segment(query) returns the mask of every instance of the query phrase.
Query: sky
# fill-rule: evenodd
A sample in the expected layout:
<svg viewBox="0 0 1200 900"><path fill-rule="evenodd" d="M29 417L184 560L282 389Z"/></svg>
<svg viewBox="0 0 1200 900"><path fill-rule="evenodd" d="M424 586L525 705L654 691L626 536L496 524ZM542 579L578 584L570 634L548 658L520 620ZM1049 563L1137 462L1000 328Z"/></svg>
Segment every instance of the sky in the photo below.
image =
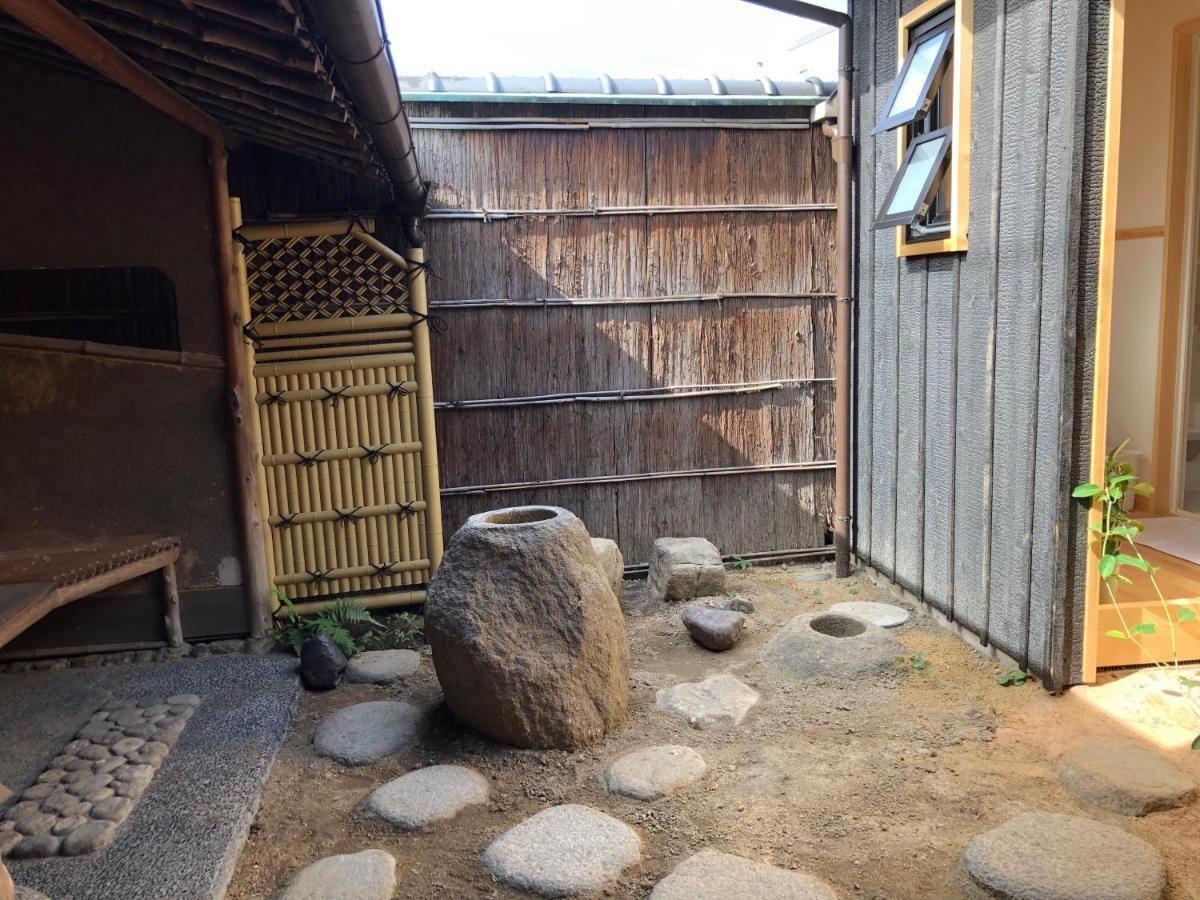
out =
<svg viewBox="0 0 1200 900"><path fill-rule="evenodd" d="M776 80L819 76L831 81L835 78L836 34L827 27L736 0L442 0L381 0L399 75L423 75L432 70L443 76L540 75L548 71L560 76L648 77L659 73L669 78L699 77L752 78L763 73ZM822 5L845 10L845 0L818 0Z"/></svg>

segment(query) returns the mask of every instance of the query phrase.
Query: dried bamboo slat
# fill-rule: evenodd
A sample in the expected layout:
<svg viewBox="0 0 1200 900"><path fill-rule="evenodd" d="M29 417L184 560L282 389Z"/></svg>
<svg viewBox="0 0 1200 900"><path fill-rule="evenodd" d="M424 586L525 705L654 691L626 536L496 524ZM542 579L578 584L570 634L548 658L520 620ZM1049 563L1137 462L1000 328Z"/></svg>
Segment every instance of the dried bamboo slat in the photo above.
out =
<svg viewBox="0 0 1200 900"><path fill-rule="evenodd" d="M365 383L359 382L348 386L337 395L343 398L349 398L397 393L402 395L415 392L417 388L416 382L412 381L390 383L385 381L378 383ZM276 392L267 390L260 391L255 397L256 403L263 404L313 401L329 399L330 393L324 385L314 390L297 392L285 391Z"/></svg>
<svg viewBox="0 0 1200 900"><path fill-rule="evenodd" d="M381 364L395 364L411 366L416 361L412 353L397 353L393 354L380 354L376 356L363 356L351 358L338 358L334 360L309 360L286 363L273 363L257 365L254 374L271 374L280 375L324 372L329 370L331 363L336 361L338 368L345 370L368 369Z"/></svg>
<svg viewBox="0 0 1200 900"><path fill-rule="evenodd" d="M351 460L369 459L394 455L419 453L421 449L421 441L393 443L374 445L344 446L332 448L323 448L309 452L299 451L263 456L263 465L268 467L281 466L314 466L321 463L330 463ZM338 404L340 409L345 404ZM333 405L328 405L331 411Z"/></svg>
<svg viewBox="0 0 1200 900"><path fill-rule="evenodd" d="M282 586L318 583L324 584L329 581L344 582L356 577L374 577L378 566L387 566L390 570L400 572L429 571L429 559L416 559L418 560L391 561L377 564L321 570L320 577L311 572L283 573L276 577L275 584ZM343 592L350 589L342 587Z"/></svg>
<svg viewBox="0 0 1200 900"><path fill-rule="evenodd" d="M383 315L366 315L336 319L322 319L293 321L263 322L255 326L256 332L261 339L299 335L322 334L330 334L342 332L373 331L400 328L410 328L416 319L409 313L398 313ZM400 332L405 336L411 336L411 332Z"/></svg>
<svg viewBox="0 0 1200 900"><path fill-rule="evenodd" d="M418 605L424 603L426 598L426 590L411 590L409 591L391 591L372 594L355 598L367 609L377 609L398 606ZM297 612L304 615L316 614L332 608L336 601L331 600L300 603L296 604Z"/></svg>
<svg viewBox="0 0 1200 900"><path fill-rule="evenodd" d="M414 350L414 341L400 341L374 344L359 344L344 346L279 350L265 350L257 353L256 358L264 363L274 362L295 361L310 359L327 359L335 364L339 363L347 353L363 356L376 352L383 354L405 353Z"/></svg>
<svg viewBox="0 0 1200 900"><path fill-rule="evenodd" d="M416 375L419 387L415 400L420 434L429 437L423 441L421 483L425 491L425 498L428 505L425 517L425 548L434 570L440 565L443 549L440 498L440 479L436 441L432 437L435 433L434 397L430 353L429 328L420 328L414 334ZM409 258L415 269L409 285L411 310L418 315L426 315L428 311L426 289L425 253L423 247L409 249Z"/></svg>

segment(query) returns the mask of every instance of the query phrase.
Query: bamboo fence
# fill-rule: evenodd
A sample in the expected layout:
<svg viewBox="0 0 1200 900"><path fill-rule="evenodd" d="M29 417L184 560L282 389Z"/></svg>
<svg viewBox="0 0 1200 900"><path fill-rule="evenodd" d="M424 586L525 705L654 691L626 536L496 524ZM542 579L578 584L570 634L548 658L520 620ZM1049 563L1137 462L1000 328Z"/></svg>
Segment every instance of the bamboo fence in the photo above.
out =
<svg viewBox="0 0 1200 900"><path fill-rule="evenodd" d="M238 268L248 349L253 358L251 393L258 409L255 426L261 454L263 502L272 584L305 612L320 609L339 596L354 595L370 607L423 602L425 585L440 561L442 548L424 268L417 250L409 261L370 234L373 223L349 219L318 222L301 221L239 227Z"/></svg>

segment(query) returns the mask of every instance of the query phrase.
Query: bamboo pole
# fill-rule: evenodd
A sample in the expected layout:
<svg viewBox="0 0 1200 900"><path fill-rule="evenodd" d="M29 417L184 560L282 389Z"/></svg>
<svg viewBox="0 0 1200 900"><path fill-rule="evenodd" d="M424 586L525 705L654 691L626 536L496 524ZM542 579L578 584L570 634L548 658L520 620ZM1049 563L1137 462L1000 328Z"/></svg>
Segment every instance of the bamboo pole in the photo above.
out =
<svg viewBox="0 0 1200 900"><path fill-rule="evenodd" d="M393 458L397 486L407 501L414 503L422 496L419 491L420 469L412 455ZM408 558L428 557L425 535L424 524L412 517L399 523L402 533L402 543L409 548L406 552ZM398 398L391 412L402 435L411 438L418 433L415 394ZM405 377L405 370L397 370L397 377ZM410 576L403 581L407 584L412 580Z"/></svg>
<svg viewBox="0 0 1200 900"><path fill-rule="evenodd" d="M416 319L410 314L402 313L360 316L349 316L332 319L307 319L278 322L264 322L256 326L256 331L260 338L265 339L340 332L356 332L380 330L391 330L411 327Z"/></svg>
<svg viewBox="0 0 1200 900"><path fill-rule="evenodd" d="M416 397L420 439L422 443L422 483L426 502L425 523L426 550L430 563L430 576L441 563L443 547L442 534L442 516L440 500L440 479L436 439L433 386L430 349L430 330L427 322L425 326L416 328L414 335L414 350L416 358L416 377L419 387ZM417 268L409 283L409 304L412 311L419 316L428 314L426 287L425 254L422 247L411 247L408 252L409 259Z"/></svg>
<svg viewBox="0 0 1200 900"><path fill-rule="evenodd" d="M410 435L400 428L398 407L405 397L396 397L375 405L375 418L372 420L381 438L386 434L389 440L401 440ZM389 544L395 558L412 558L408 535L408 523L392 518L388 520ZM398 491L403 484L402 478L397 483L397 460L384 460L382 467L383 497L396 497ZM388 381L400 381L402 377L397 368L384 369L385 374L384 379Z"/></svg>
<svg viewBox="0 0 1200 900"><path fill-rule="evenodd" d="M310 403L321 430L321 444L325 447L342 447L344 435L339 432L337 412L344 409L344 404L340 404L335 408L332 404ZM353 536L346 533L354 523L337 519L334 524L332 549L336 561L344 567L353 567L360 562L354 558L357 548ZM329 496L333 509L349 510L355 505L353 495L348 495L344 490L341 468L344 460L335 460L324 463L323 470L329 486ZM357 581L346 580L337 590L357 591L362 589ZM335 388L340 387L339 372L333 371L327 375Z"/></svg>
<svg viewBox="0 0 1200 900"><path fill-rule="evenodd" d="M406 341L389 343L359 344L327 348L316 348L285 350L263 350L256 353L256 357L262 363L318 359L329 360L326 369L339 363L347 354L364 355L374 353L403 353L415 350L414 342Z"/></svg>
<svg viewBox="0 0 1200 900"><path fill-rule="evenodd" d="M268 466L304 465L308 462L315 463L320 462L325 463L368 458L373 456L382 457L420 452L422 445L420 441L377 445L368 450L361 446L351 446L320 450L319 458L313 459L313 453L296 452L277 454L264 458L263 465ZM338 407L345 407L344 403Z"/></svg>
<svg viewBox="0 0 1200 900"><path fill-rule="evenodd" d="M595 391L570 394L554 394L513 397L442 401L435 403L436 410L458 410L586 403L666 400L713 396L742 395L780 390L786 387L825 383L833 383L833 378L822 377L777 381L719 385L668 386L640 389Z"/></svg>
<svg viewBox="0 0 1200 900"><path fill-rule="evenodd" d="M601 297L545 297L520 299L506 298L485 298L431 301L429 305L431 309L459 309L463 310L500 308L575 307L653 305L704 302L718 302L740 300L833 300L836 296L832 293L799 291L791 292L717 292L685 294L641 295L613 295Z"/></svg>
<svg viewBox="0 0 1200 900"><path fill-rule="evenodd" d="M376 609L399 606L419 605L425 602L426 596L426 590L411 590L380 593L357 597L356 600L368 609ZM336 600L323 600L296 604L297 612L304 615L309 615L325 611L335 606Z"/></svg>
<svg viewBox="0 0 1200 900"><path fill-rule="evenodd" d="M365 506L378 506L384 501L375 490L375 471L379 466L379 458L374 456L374 462L366 461L352 464L352 468L355 490ZM370 395L358 394L351 402L354 415L349 416L352 439L356 438L361 442L368 442L378 437L377 432L373 434L369 427L369 420L366 413ZM363 520L362 526L365 542L365 560L372 561L394 557L381 551L379 536L381 527L386 529L386 517L372 516ZM369 374L358 371L349 373L354 388L362 388ZM374 577L367 582L371 588L387 586L387 579Z"/></svg>
<svg viewBox="0 0 1200 900"><path fill-rule="evenodd" d="M836 210L836 204L824 203L802 204L724 204L681 206L622 206L578 208L489 209L485 208L463 209L442 208L428 210L423 218L431 220L477 220L487 222L518 218L570 217L645 216L722 213L823 212Z"/></svg>
<svg viewBox="0 0 1200 900"><path fill-rule="evenodd" d="M279 375L320 373L328 370L331 364L329 360L302 360L297 362L263 364L255 366L255 374L260 376L268 374ZM341 369L369 369L381 365L404 365L411 366L415 360L414 353L399 353L397 354L381 354L377 356L362 356L335 360Z"/></svg>
<svg viewBox="0 0 1200 900"><path fill-rule="evenodd" d="M291 222L281 222L265 224L249 224L241 226L238 231L241 237L251 242L271 240L328 236L340 236L349 233L355 233L364 228L374 228L372 220L334 219L335 220L314 221L302 220Z"/></svg>
<svg viewBox="0 0 1200 900"><path fill-rule="evenodd" d="M273 583L276 570L275 566L274 539L265 520L272 508L267 481L263 472L258 471L256 480L259 512L257 518L262 536L267 584ZM237 294L239 320L244 323L252 322L252 316L245 256L241 245L231 241L233 264ZM256 409L252 414L247 414L256 455L261 460L265 453L263 428L260 415ZM240 367L247 396L255 396L257 389L253 360L253 347L246 347L242 352L251 358L250 364ZM240 198L231 197L228 204L231 230L235 230L243 223ZM261 598L269 619L277 605L273 596Z"/></svg>
<svg viewBox="0 0 1200 900"><path fill-rule="evenodd" d="M275 401L292 402L327 399L328 394L322 387L316 390L296 392L262 390L255 398L257 403L265 405L271 404ZM344 398L350 398L386 394L392 390L392 386L381 379L378 383L355 382L339 395ZM415 393L418 388L416 381L398 383L404 393Z"/></svg>
<svg viewBox="0 0 1200 900"><path fill-rule="evenodd" d="M351 578L361 576L370 576L374 574L374 566L349 566L324 570L324 576L320 583L326 583L332 580L345 581ZM276 579L276 584L280 586L313 582L318 580L308 572L282 573ZM407 571L425 569L429 568L429 561L424 559L417 559L404 561L398 560L390 562L395 571Z"/></svg>
<svg viewBox="0 0 1200 900"><path fill-rule="evenodd" d="M411 340L412 334L410 330L390 330L342 333L335 330L331 333L316 333L263 338L261 334L259 336L264 350L280 350L291 348L312 347L326 345L341 345L359 342L373 342L403 340Z"/></svg>

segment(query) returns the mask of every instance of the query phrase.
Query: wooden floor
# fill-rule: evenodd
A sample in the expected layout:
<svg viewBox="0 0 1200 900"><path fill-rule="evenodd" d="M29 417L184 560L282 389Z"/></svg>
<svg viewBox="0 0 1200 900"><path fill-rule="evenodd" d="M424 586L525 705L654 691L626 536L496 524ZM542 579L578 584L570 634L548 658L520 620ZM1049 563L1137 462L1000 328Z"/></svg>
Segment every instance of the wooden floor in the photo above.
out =
<svg viewBox="0 0 1200 900"><path fill-rule="evenodd" d="M1141 665L1154 662L1168 662L1172 657L1170 633L1166 625L1166 617L1169 609L1173 620L1177 620L1178 611L1190 605L1200 614L1200 565L1143 546L1139 548L1147 562L1160 568L1155 577L1169 608L1165 610L1148 577L1126 566L1123 570L1133 581L1132 585L1119 585L1117 592L1120 615L1103 591L1099 611L1097 661L1099 667ZM1176 626L1175 638L1180 661L1200 660L1200 621ZM1154 634L1139 636L1137 642L1111 637L1106 634L1109 630L1123 631L1128 627L1153 621L1158 627Z"/></svg>

